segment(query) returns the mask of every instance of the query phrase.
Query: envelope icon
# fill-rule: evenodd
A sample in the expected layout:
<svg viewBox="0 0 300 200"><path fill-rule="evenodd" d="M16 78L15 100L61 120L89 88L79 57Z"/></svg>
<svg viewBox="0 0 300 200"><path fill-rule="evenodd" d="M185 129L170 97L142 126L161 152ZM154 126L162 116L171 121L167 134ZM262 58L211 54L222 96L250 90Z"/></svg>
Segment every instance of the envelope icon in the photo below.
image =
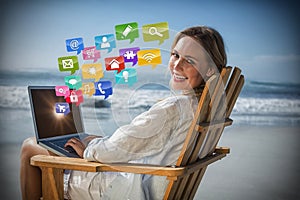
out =
<svg viewBox="0 0 300 200"><path fill-rule="evenodd" d="M68 69L73 68L73 60L71 59L64 59L66 60L62 60L62 64L64 69Z"/></svg>

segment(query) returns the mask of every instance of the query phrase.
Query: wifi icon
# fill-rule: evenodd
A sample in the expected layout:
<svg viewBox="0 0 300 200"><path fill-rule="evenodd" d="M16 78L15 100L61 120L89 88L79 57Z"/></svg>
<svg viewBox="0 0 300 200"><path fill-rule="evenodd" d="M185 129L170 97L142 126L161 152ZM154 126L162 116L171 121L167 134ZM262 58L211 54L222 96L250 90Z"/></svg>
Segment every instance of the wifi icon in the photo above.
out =
<svg viewBox="0 0 300 200"><path fill-rule="evenodd" d="M141 57L149 63L156 57L156 55L150 52L149 52L145 54Z"/></svg>
<svg viewBox="0 0 300 200"><path fill-rule="evenodd" d="M139 66L152 65L152 69L153 68L157 67L155 66L162 63L161 54L160 49L149 49L145 50L139 50L137 53L138 60L138 64Z"/></svg>

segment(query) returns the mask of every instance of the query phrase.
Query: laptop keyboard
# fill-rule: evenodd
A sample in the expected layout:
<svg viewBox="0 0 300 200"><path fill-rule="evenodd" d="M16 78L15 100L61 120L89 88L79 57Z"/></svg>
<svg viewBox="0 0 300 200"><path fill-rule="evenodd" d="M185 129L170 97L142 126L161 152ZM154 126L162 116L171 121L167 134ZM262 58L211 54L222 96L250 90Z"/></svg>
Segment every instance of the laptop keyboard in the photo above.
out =
<svg viewBox="0 0 300 200"><path fill-rule="evenodd" d="M53 140L49 143L51 143L56 146L65 151L70 153L74 153L77 154L75 150L71 147L70 146L64 147L64 146L70 138L65 138L57 140ZM79 137L75 137L73 138L78 138L79 140Z"/></svg>

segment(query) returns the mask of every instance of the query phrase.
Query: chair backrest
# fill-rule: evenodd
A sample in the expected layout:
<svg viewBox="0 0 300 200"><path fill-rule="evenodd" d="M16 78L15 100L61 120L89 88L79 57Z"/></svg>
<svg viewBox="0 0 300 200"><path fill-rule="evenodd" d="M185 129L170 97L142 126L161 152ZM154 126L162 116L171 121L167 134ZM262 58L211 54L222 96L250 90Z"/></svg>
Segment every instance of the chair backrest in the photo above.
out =
<svg viewBox="0 0 300 200"><path fill-rule="evenodd" d="M244 78L239 68L235 67L232 73L232 67L227 67L222 70L220 74L213 77L208 80L199 101L198 107L195 113L194 119L187 134L181 153L177 162L176 166L185 166L194 163L205 156L213 153L220 138L225 126L229 125L233 122L229 117L230 115L244 83ZM206 169L205 167L187 176L178 178L177 180L170 180L169 184L166 191L164 199L193 199L199 185Z"/></svg>

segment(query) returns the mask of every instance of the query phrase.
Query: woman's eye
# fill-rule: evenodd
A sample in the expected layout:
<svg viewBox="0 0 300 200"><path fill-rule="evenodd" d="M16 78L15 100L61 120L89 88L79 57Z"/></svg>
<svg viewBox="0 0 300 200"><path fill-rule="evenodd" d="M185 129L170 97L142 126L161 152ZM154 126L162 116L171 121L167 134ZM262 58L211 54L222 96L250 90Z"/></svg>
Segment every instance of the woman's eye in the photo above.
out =
<svg viewBox="0 0 300 200"><path fill-rule="evenodd" d="M174 53L170 54L176 58L179 58L179 54L173 52Z"/></svg>
<svg viewBox="0 0 300 200"><path fill-rule="evenodd" d="M195 64L192 60L188 59L187 60L186 59L187 63L191 64Z"/></svg>

